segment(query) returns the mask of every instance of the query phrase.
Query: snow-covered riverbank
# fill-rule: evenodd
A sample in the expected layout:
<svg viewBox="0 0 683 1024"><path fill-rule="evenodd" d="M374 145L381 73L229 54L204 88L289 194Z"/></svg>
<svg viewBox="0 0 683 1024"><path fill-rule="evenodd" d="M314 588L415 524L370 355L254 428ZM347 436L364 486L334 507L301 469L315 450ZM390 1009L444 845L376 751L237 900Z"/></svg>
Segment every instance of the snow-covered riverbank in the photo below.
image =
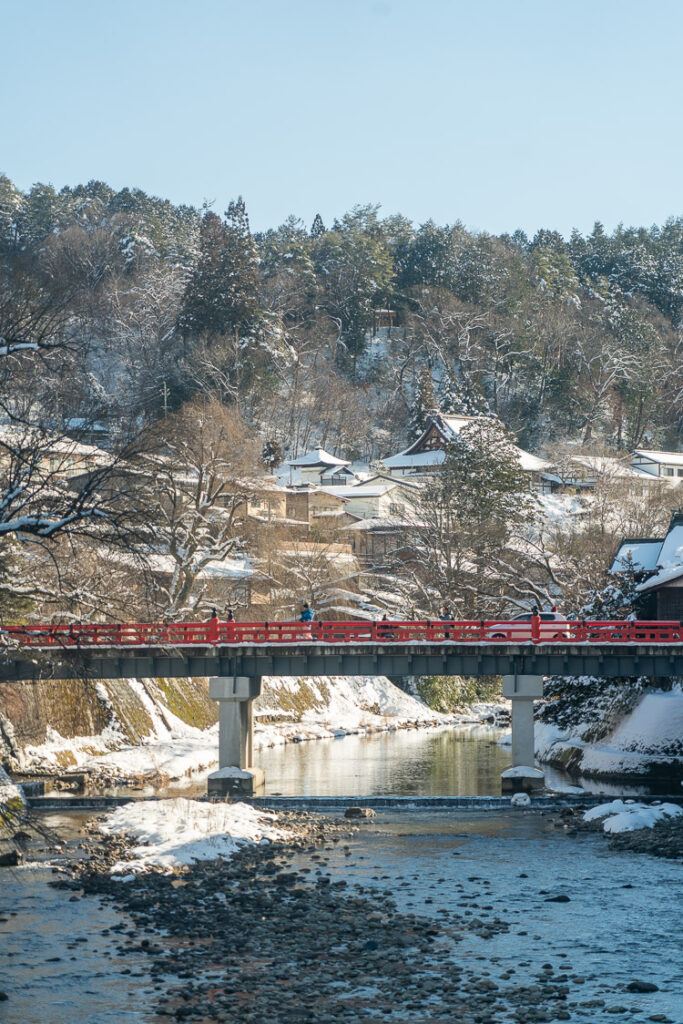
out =
<svg viewBox="0 0 683 1024"><path fill-rule="evenodd" d="M161 687L158 680L127 680L129 702L136 701L148 724L146 733L131 743L120 712L121 692L117 694L119 705L110 700L107 688L98 683L97 700L108 701L109 721L97 734L65 736L50 727L42 744L28 744L20 750L16 766L22 773L38 772L88 774L106 784L188 784L217 766L217 725L199 729L171 709L168 688ZM476 725L506 713L502 705L478 704L464 714L452 716L439 714L383 677L314 677L303 679L282 677L263 680L263 693L256 703L255 750L315 739L470 723ZM212 701L208 709L216 710ZM175 703L176 712L183 710Z"/></svg>
<svg viewBox="0 0 683 1024"><path fill-rule="evenodd" d="M579 774L601 779L640 778L669 781L672 791L678 788L683 778L683 688L678 684L669 690L655 690L639 693L632 706L604 721L596 723L595 716L587 712L585 717L561 723L545 720L536 722L536 753L539 761Z"/></svg>

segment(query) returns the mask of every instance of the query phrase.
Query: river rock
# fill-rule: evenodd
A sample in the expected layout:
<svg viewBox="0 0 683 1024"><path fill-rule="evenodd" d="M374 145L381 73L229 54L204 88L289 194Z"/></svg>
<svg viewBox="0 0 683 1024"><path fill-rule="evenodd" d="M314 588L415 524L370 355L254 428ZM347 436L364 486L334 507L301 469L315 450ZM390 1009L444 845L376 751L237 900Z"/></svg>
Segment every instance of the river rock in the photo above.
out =
<svg viewBox="0 0 683 1024"><path fill-rule="evenodd" d="M347 807L344 813L344 817L348 819L366 819L373 818L376 812L372 808L356 806Z"/></svg>
<svg viewBox="0 0 683 1024"><path fill-rule="evenodd" d="M626 991L636 993L652 993L660 990L657 984L649 982L643 981L635 978L626 985Z"/></svg>

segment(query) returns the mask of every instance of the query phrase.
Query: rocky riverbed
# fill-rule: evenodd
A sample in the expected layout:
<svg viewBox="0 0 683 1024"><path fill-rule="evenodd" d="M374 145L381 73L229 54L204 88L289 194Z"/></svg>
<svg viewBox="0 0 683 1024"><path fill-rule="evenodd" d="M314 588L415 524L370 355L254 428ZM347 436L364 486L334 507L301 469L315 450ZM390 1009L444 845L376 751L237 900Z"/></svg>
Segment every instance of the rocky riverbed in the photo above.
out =
<svg viewBox="0 0 683 1024"><path fill-rule="evenodd" d="M11 1024L39 1024L50 1019L60 980L40 983L45 971L65 964L74 972L86 951L91 959L80 983L71 981L59 1024L108 1024L109 1020L264 1022L279 1024L392 1021L486 1024L612 1020L682 1023L683 981L677 938L683 925L680 909L670 896L680 881L678 864L613 853L603 839L558 817L524 809L499 813L384 812L354 820L310 814L279 813L263 825L286 838L246 843L231 856L184 865L177 861L146 869L143 837L100 832L97 821L79 819L77 832L60 854L52 891L64 901L65 914L79 912L76 935L70 929L63 949L41 947L46 970L36 961L23 982L21 1012L14 1012L16 969L0 979ZM112 1016L95 995L104 975L115 974L121 1009ZM14 934L22 930L22 913L12 919Z"/></svg>
<svg viewBox="0 0 683 1024"><path fill-rule="evenodd" d="M567 953L546 947L545 957L529 949L542 937L522 928L516 899L495 894L495 880L484 876L480 859L473 874L452 855L463 856L463 836L450 815L443 834L436 835L432 818L413 827L420 860L425 854L425 838L432 852L421 869L402 854L382 865L382 845L397 840L396 824L388 834L378 819L348 820L310 814L281 813L275 819L288 840L243 846L234 856L170 869L124 873L126 860L134 857L130 841L121 835L102 835L92 821L82 842L83 859L53 883L73 897L99 897L122 917L102 930L107 941L116 938L116 955L131 971L150 979L151 1019L292 1024L384 1020L491 1024L584 1020L592 1022L610 1013L625 1020L673 1021L669 1012L658 1012L646 988L638 995L636 973L615 984L579 969ZM572 909L563 910L556 888L543 891L537 882L518 881L518 887L531 885L535 903L566 922L572 922ZM566 904L577 898L571 889L562 884L560 894ZM489 832L491 819L478 816L476 828ZM553 828L549 819L537 839ZM519 946L518 958L508 953Z"/></svg>
<svg viewBox="0 0 683 1024"><path fill-rule="evenodd" d="M510 927L502 917L467 917L444 910L437 919L398 910L391 893L330 878L325 869L331 853L352 857L350 822L310 815L281 814L278 823L293 836L287 843L247 846L228 861L201 862L182 871L142 873L120 881L108 874L113 864L126 858L128 842L118 835L90 842L91 859L75 866L73 879L56 881L57 886L102 896L130 915L135 928L120 927L120 955L145 964L159 993L157 1015L180 1020L240 1022L315 1022L319 1024L370 1019L481 1022L570 1020L570 1014L561 1008L571 991L568 977L547 964L540 968L534 984L519 984L509 972L495 979L487 971L458 963L457 946L468 932L490 940Z"/></svg>

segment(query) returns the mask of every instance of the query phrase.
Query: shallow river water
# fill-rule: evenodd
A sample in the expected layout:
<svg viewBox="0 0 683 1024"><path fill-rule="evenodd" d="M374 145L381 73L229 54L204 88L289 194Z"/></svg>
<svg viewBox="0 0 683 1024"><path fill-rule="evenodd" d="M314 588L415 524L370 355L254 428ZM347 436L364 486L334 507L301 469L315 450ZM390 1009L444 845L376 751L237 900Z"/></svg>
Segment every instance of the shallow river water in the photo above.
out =
<svg viewBox="0 0 683 1024"><path fill-rule="evenodd" d="M601 835L568 836L539 812L424 812L380 812L345 845L327 849L318 869L334 879L389 889L400 908L435 917L442 908L486 921L497 916L509 922L510 931L487 940L471 934L454 948L454 957L464 966L489 973L493 982L510 973L519 981L536 978L545 966L569 978L568 1020L593 1024L599 1020L646 1021L658 1013L677 1024L683 1024L683 989L681 865L644 856L611 853ZM5 870L1 882L0 988L10 997L0 1005L0 1020L7 1024L152 1024L153 994L142 955L118 956L111 938L100 933L120 921L118 913L93 898L70 901L68 893L49 888L46 869ZM633 978L655 982L660 991L644 995L627 994L625 987ZM549 895L569 896L566 903L545 902ZM48 823L63 828L69 824L63 816ZM294 863L311 865L304 853Z"/></svg>
<svg viewBox="0 0 683 1024"><path fill-rule="evenodd" d="M338 879L389 888L402 908L430 915L447 908L485 919L497 915L510 921L511 931L487 941L470 936L458 948L458 956L480 961L494 980L505 971L534 976L544 963L584 981L572 984L572 1020L593 1022L600 1020L644 1021L658 1013L683 1024L683 957L679 940L683 932L682 865L643 856L611 853L600 835L568 837L540 812L445 812L423 811L382 811L351 840L351 854L330 850L324 870ZM153 994L142 955L128 960L116 952L116 935L101 935L122 920L112 907L50 887L51 868L43 866L0 870L0 990L10 997L0 1003L0 1023L9 1024L138 1024L153 1021ZM499 745L499 729L485 728L414 730L300 743L259 752L270 795L498 795L501 771L509 765L509 748ZM86 816L64 813L43 818L76 852L80 827ZM626 994L623 986L633 978L656 982L661 990L645 997ZM573 780L550 770L547 781L562 787ZM548 893L569 895L568 903L546 903ZM596 792L624 791L623 787L594 784ZM192 786L173 795L193 795ZM602 1005L580 1006L601 999ZM204 780L195 791L206 792Z"/></svg>
<svg viewBox="0 0 683 1024"><path fill-rule="evenodd" d="M391 889L399 908L437 917L441 908L486 919L497 916L510 921L510 931L487 941L470 935L458 948L458 960L487 961L492 980L512 969L517 979L537 977L543 964L580 981L570 983L571 1020L591 1021L618 1019L632 1024L658 1014L683 1024L683 958L680 938L683 933L682 865L646 856L611 852L600 835L568 836L540 812L483 812L381 811L352 841L350 857L342 848L330 852L327 870L351 881ZM660 991L645 995L628 994L624 987L635 978L656 983ZM548 897L561 894L570 898L566 903L546 902ZM602 1005L582 1007L581 1002L604 1001Z"/></svg>
<svg viewBox="0 0 683 1024"><path fill-rule="evenodd" d="M258 750L257 763L265 772L265 795L336 796L390 795L403 796L466 796L501 795L501 773L510 766L510 747L501 745L499 741L505 730L489 726L405 730L297 743ZM636 796L647 794L647 787L612 783L583 779L579 783L587 792ZM560 789L577 785L577 781L566 773L546 766L544 770L548 785Z"/></svg>

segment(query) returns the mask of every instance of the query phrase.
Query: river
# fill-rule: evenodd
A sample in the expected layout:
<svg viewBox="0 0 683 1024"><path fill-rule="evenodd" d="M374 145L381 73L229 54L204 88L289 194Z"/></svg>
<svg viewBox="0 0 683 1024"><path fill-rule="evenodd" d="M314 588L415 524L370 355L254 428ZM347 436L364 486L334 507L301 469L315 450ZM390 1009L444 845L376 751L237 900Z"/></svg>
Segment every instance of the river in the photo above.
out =
<svg viewBox="0 0 683 1024"><path fill-rule="evenodd" d="M483 922L499 917L509 922L509 931L487 940L471 934L453 952L459 965L482 972L497 983L510 976L526 984L548 971L568 979L567 1020L593 1024L607 1013L627 1022L652 1019L683 1024L683 967L678 940L683 926L683 907L673 896L680 889L681 865L640 855L611 853L601 835L568 836L555 828L552 819L537 812L449 812L392 810L380 812L345 845L329 846L315 863L303 852L295 855L295 865L315 866L332 880L391 890L399 909L430 916L443 911L475 916ZM131 926L112 907L92 898L70 898L69 893L48 887L49 870L29 867L2 871L1 898L0 988L9 996L0 1006L2 1024L139 1024L159 1019L153 1011L157 988L177 979L149 978L143 954L120 955L111 928ZM74 835L79 818L51 815L45 824ZM625 988L633 978L656 983L658 991L642 995L628 993ZM569 898L565 903L548 902L548 896L560 893ZM428 1005L417 1019L431 1021Z"/></svg>
<svg viewBox="0 0 683 1024"><path fill-rule="evenodd" d="M257 753L258 763L265 771L266 795L301 796L365 796L370 795L429 796L439 795L460 796L501 795L501 774L510 764L510 747L501 745L500 740L506 731L492 726L469 726L405 730L310 741L262 749ZM579 783L587 792L635 796L648 795L648 787L581 779ZM551 788L562 789L577 785L576 779L564 772L545 766L546 782Z"/></svg>
<svg viewBox="0 0 683 1024"><path fill-rule="evenodd" d="M680 903L670 897L680 884L680 866L642 856L610 853L600 836L569 838L554 831L548 818L535 813L438 813L426 810L412 813L383 812L353 840L353 858L332 854L327 868L334 877L389 887L403 906L426 913L469 900L480 915L507 912L517 927L492 943L463 945L463 956L477 959L485 955L497 971L513 969L531 974L545 960L585 977L584 999L605 999L605 1006L623 1004L635 1016L636 1004L680 1022L676 1009L683 997L683 979L675 939L683 926ZM0 1019L7 1024L141 1024L149 1019L154 996L143 958L131 962L119 956L113 928L124 922L113 908L48 886L54 876L47 866L4 869L0 876L0 987L10 998L0 1004ZM500 793L500 774L509 764L510 748L499 745L502 730L491 727L409 730L289 744L259 751L259 763L265 768L268 795L487 795ZM48 816L44 822L59 833L76 857L83 815L66 814ZM662 991L646 997L623 996L624 983L632 976L656 980ZM546 903L542 892L560 889L571 897L568 905ZM560 788L574 780L551 769L547 781ZM186 796L205 792L205 781L172 794ZM623 787L594 783L595 791L623 791ZM475 908L484 899L491 910Z"/></svg>

